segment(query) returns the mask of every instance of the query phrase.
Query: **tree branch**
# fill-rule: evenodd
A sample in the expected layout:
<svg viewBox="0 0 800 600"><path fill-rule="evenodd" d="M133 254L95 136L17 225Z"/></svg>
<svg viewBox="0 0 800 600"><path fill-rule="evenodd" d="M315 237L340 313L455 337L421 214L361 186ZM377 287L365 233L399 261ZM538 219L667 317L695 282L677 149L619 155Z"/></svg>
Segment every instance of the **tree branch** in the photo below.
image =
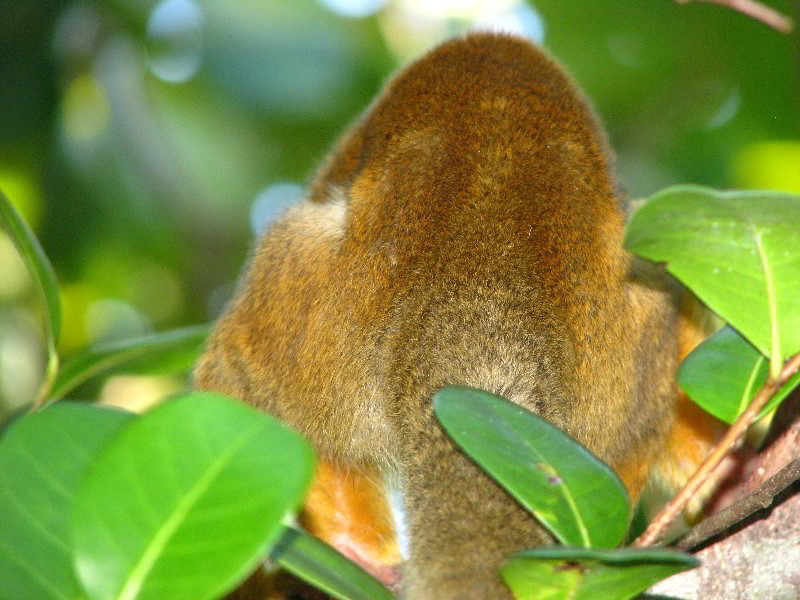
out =
<svg viewBox="0 0 800 600"><path fill-rule="evenodd" d="M749 427L755 420L768 401L775 393L796 371L800 370L800 353L785 363L777 379L767 381L742 415L736 420L683 488L656 516L642 535L633 542L634 547L652 546L681 512L703 484L711 477L729 451L736 447Z"/></svg>
<svg viewBox="0 0 800 600"><path fill-rule="evenodd" d="M676 544L678 548L689 551L721 533L727 531L730 527L739 523L757 511L771 506L776 496L800 479L800 460L793 460L776 474L759 487L740 500L706 519L696 526Z"/></svg>
<svg viewBox="0 0 800 600"><path fill-rule="evenodd" d="M795 598L800 587L800 549L797 542L800 536L800 486L797 482L777 495L769 508L758 511L694 553L702 563L697 569L682 572L656 584L642 599L657 600L741 600Z"/></svg>
<svg viewBox="0 0 800 600"><path fill-rule="evenodd" d="M721 5L746 15L763 23L782 33L786 34L793 30L794 24L793 20L789 17L755 0L695 0ZM681 4L686 4L693 0L675 0Z"/></svg>

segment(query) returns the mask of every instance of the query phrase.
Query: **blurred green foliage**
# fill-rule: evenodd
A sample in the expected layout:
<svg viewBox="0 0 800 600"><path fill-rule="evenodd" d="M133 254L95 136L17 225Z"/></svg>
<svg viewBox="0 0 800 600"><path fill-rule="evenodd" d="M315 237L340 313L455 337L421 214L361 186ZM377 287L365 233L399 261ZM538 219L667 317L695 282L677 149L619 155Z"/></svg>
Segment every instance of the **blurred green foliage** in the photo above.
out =
<svg viewBox="0 0 800 600"><path fill-rule="evenodd" d="M645 195L671 183L694 182L719 187L755 187L800 192L800 43L796 32L786 37L738 13L705 3L680 4L667 0L537 0L526 4L518 0L239 0L230 3L217 0L16 0L3 3L0 21L0 185L37 234L60 279L65 314L60 350L64 356L88 344L211 319L222 309L262 220L297 195L297 187L277 184L305 184L339 132L366 106L391 71L435 42L479 24L493 22L524 31L550 49L586 91L609 129L624 189L632 196ZM0 236L0 402L16 404L28 400L44 367L34 299L11 245ZM770 0L778 10L789 11L789 0Z"/></svg>

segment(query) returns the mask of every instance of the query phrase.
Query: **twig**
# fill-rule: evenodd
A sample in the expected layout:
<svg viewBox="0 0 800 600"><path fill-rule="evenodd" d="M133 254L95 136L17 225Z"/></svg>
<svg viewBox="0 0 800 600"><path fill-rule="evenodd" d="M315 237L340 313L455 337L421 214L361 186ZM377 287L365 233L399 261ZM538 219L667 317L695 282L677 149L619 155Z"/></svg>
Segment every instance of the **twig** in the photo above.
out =
<svg viewBox="0 0 800 600"><path fill-rule="evenodd" d="M730 506L704 520L679 541L676 546L684 550L690 550L739 523L757 511L771 506L777 496L800 478L800 460L793 460L755 490Z"/></svg>
<svg viewBox="0 0 800 600"><path fill-rule="evenodd" d="M771 397L796 371L800 370L800 354L797 354L786 363L776 380L768 380L742 415L734 422L714 449L695 472L681 491L657 514L644 533L634 541L633 547L644 547L652 545L675 519L710 476L730 450L735 447Z"/></svg>
<svg viewBox="0 0 800 600"><path fill-rule="evenodd" d="M649 590L646 598L654 599L737 600L755 600L785 598L797 598L798 582L800 578L800 561L796 559L800 529L800 496L797 483L792 485L776 497L770 508L757 513L693 552L694 556L703 563L700 569L684 572L662 581Z"/></svg>
<svg viewBox="0 0 800 600"><path fill-rule="evenodd" d="M767 25L784 34L789 33L794 28L794 23L791 18L755 0L695 0L721 5L746 15ZM693 0L675 0L681 4L686 4Z"/></svg>
<svg viewBox="0 0 800 600"><path fill-rule="evenodd" d="M37 409L45 407L50 402L50 394L59 369L59 358L57 354L52 340L48 340L48 361L44 381L40 386L33 404L33 408Z"/></svg>

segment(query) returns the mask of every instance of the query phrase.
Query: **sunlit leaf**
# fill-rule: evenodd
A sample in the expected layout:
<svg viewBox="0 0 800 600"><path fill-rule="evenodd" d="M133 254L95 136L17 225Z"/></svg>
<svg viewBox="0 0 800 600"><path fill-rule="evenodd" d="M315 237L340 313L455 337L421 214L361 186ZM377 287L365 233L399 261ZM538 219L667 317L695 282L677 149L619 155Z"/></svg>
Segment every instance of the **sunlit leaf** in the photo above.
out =
<svg viewBox="0 0 800 600"><path fill-rule="evenodd" d="M512 556L501 570L502 575L518 600L627 600L636 596L657 582L676 573L696 567L699 563L694 557L680 552L666 549L631 549L607 550L561 547L549 547L525 551Z"/></svg>
<svg viewBox="0 0 800 600"><path fill-rule="evenodd" d="M800 351L800 196L768 192L720 192L697 186L675 186L655 194L634 215L629 225L625 243L629 249L649 259L666 262L668 270L684 283L711 308L743 334L760 352L772 358L772 373L776 374L784 358Z"/></svg>
<svg viewBox="0 0 800 600"><path fill-rule="evenodd" d="M125 428L107 445L89 469L77 495L73 519L75 567L82 584L93 600L153 599L194 600L217 598L251 572L282 533L282 519L298 507L312 476L313 460L311 449L303 439L267 415L225 397L209 393L191 393L168 400Z"/></svg>
<svg viewBox="0 0 800 600"><path fill-rule="evenodd" d="M766 381L769 369L767 359L731 327L726 326L698 346L681 364L678 375L680 385L692 399L704 409L725 422L732 423L743 412ZM775 394L759 415L764 416L776 407L800 382L800 373L797 373Z"/></svg>
<svg viewBox="0 0 800 600"><path fill-rule="evenodd" d="M19 418L0 439L0 575L0 597L4 600L33 600L76 599L84 597L74 575L69 536L70 514L79 478L99 447L124 425L134 415L119 410L64 402Z"/></svg>
<svg viewBox="0 0 800 600"><path fill-rule="evenodd" d="M527 508L564 544L588 547L614 547L622 541L628 526L629 504L625 488L609 467L561 430L508 400L481 390L457 387L447 387L433 395L436 415L452 438L477 462Z"/></svg>
<svg viewBox="0 0 800 600"><path fill-rule="evenodd" d="M122 372L134 374L163 374L184 372L190 369L196 360L204 345L210 329L206 324L179 329L132 339L96 345L65 361L58 373L51 391L51 400L55 400L63 397L79 385L99 375L107 376L116 373Z"/></svg>
<svg viewBox="0 0 800 600"><path fill-rule="evenodd" d="M354 563L320 540L294 528L286 528L280 540L272 551L271 558L291 572L336 598L343 600L390 600L394 597L381 583Z"/></svg>

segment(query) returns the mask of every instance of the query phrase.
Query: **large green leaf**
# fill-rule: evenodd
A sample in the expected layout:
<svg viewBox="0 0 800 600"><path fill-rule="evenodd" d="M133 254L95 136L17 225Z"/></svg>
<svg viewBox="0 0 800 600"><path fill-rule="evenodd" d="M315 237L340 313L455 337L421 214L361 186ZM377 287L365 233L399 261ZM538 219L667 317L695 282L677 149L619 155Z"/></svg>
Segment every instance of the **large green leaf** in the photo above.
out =
<svg viewBox="0 0 800 600"><path fill-rule="evenodd" d="M684 283L711 308L743 334L762 353L772 358L772 372L776 373L784 359L800 351L800 196L767 192L720 192L697 186L674 186L653 195L634 215L628 227L625 243L629 249L651 260L666 261L668 270Z"/></svg>
<svg viewBox="0 0 800 600"><path fill-rule="evenodd" d="M282 534L282 519L298 507L310 481L313 467L312 450L302 438L266 414L212 392L181 395L160 405L124 429L108 444L89 469L77 495L73 517L75 567L82 584L93 600L124 600L141 599L200 600L218 597L248 575Z"/></svg>
<svg viewBox="0 0 800 600"><path fill-rule="evenodd" d="M354 563L346 558L330 546L308 534L293 528L286 528L281 539L272 551L271 558L296 575L336 598L343 600L392 600L393 596L381 583Z"/></svg>
<svg viewBox="0 0 800 600"><path fill-rule="evenodd" d="M680 365L678 377L681 386L691 398L705 410L725 422L732 423L746 408L767 379L768 363L766 358L731 327L726 326L698 346ZM761 412L762 417L775 408L800 382L800 373L797 373L776 393Z"/></svg>
<svg viewBox="0 0 800 600"><path fill-rule="evenodd" d="M119 410L85 405L74 405L65 402L21 417L10 427L0 441L0 598L4 600L48 600L85 598L74 575L69 538L70 513L78 480L99 447L134 415Z"/></svg>
<svg viewBox="0 0 800 600"><path fill-rule="evenodd" d="M452 438L475 460L529 510L564 544L587 547L614 547L623 540L628 525L629 504L626 490L612 470L564 432L521 407L499 396L475 389L458 387L447 387L434 394L434 404L436 415Z"/></svg>
<svg viewBox="0 0 800 600"><path fill-rule="evenodd" d="M0 223L6 231L17 248L33 280L44 307L44 321L46 341L48 351L47 386L54 376L58 365L58 357L56 353L56 347L60 335L62 315L58 284L53 268L35 236L22 218L0 190Z"/></svg>
<svg viewBox="0 0 800 600"><path fill-rule="evenodd" d="M524 551L511 557L500 571L518 600L627 600L634 597L655 583L676 573L696 567L699 563L694 557L680 552L666 549L632 549L606 550L562 547L550 547Z"/></svg>
<svg viewBox="0 0 800 600"><path fill-rule="evenodd" d="M210 329L209 325L201 325L105 344L99 344L86 350L65 362L59 370L51 391L50 400L56 400L63 397L79 385L94 377L101 375L105 376L121 372L140 374L159 374L183 372L191 368L203 348Z"/></svg>

